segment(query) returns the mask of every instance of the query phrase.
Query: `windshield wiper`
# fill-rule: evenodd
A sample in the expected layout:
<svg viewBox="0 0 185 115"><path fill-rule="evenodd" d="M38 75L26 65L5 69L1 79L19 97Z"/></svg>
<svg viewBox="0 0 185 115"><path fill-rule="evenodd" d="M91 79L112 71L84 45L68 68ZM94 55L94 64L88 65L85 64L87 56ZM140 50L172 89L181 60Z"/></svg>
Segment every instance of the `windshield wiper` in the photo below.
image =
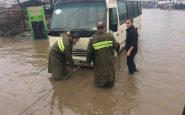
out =
<svg viewBox="0 0 185 115"><path fill-rule="evenodd" d="M68 29L62 28L52 28L54 29L50 29L50 31L66 31Z"/></svg>
<svg viewBox="0 0 185 115"><path fill-rule="evenodd" d="M60 36L61 33L66 32L66 29L64 28L53 28L48 31L48 35L55 36Z"/></svg>
<svg viewBox="0 0 185 115"><path fill-rule="evenodd" d="M81 28L83 29L79 28L76 28L78 29L71 29L71 31L92 31L92 29L88 28L83 28L85 29Z"/></svg>

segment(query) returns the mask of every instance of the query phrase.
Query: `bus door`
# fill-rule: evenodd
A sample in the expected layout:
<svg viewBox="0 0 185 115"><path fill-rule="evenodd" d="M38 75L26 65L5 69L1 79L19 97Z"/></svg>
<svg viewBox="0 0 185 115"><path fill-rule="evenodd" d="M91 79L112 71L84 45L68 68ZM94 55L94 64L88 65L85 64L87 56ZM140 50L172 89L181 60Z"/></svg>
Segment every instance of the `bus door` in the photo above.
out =
<svg viewBox="0 0 185 115"><path fill-rule="evenodd" d="M34 34L34 38L37 39L44 39L42 38L46 39L47 37L46 29L43 21L37 21L39 22L33 21L31 23L33 32Z"/></svg>
<svg viewBox="0 0 185 115"><path fill-rule="evenodd" d="M109 30L114 36L119 43L121 42L120 39L121 41L120 36L118 29L118 16L116 7L112 7L114 8L109 8Z"/></svg>

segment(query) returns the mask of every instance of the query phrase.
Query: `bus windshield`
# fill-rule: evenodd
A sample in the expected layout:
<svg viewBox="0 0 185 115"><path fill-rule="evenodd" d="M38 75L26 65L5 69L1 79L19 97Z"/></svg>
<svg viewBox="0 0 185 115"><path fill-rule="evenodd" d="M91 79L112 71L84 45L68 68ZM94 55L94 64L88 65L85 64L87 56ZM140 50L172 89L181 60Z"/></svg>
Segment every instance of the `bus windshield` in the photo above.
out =
<svg viewBox="0 0 185 115"><path fill-rule="evenodd" d="M77 3L68 3L60 4L56 5L53 14L51 26L51 29L61 29L65 31L78 30L80 31L85 30L91 31L92 30L96 30L96 26L97 22L101 21L105 22L105 3L103 2L81 2Z"/></svg>

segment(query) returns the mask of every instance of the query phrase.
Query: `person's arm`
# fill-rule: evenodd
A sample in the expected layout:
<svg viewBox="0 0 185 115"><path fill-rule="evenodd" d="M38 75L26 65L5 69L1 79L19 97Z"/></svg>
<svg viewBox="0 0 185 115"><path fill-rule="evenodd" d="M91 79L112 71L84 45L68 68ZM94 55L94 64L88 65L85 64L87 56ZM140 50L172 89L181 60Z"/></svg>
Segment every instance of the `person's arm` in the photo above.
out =
<svg viewBox="0 0 185 115"><path fill-rule="evenodd" d="M113 49L117 52L119 52L120 48L120 44L118 43L113 35L109 33L108 36L110 38L112 38L113 42Z"/></svg>
<svg viewBox="0 0 185 115"><path fill-rule="evenodd" d="M90 65L93 59L94 55L94 51L92 43L92 39L89 39L89 43L88 44L86 57L87 61L86 59L88 65Z"/></svg>
<svg viewBox="0 0 185 115"><path fill-rule="evenodd" d="M129 50L127 52L127 56L130 56L131 53L134 48L134 46L131 46Z"/></svg>
<svg viewBox="0 0 185 115"><path fill-rule="evenodd" d="M75 67L74 62L72 56L72 47L68 48L70 47L66 47L64 53L65 51L65 56L68 63L69 63L70 67L74 68Z"/></svg>

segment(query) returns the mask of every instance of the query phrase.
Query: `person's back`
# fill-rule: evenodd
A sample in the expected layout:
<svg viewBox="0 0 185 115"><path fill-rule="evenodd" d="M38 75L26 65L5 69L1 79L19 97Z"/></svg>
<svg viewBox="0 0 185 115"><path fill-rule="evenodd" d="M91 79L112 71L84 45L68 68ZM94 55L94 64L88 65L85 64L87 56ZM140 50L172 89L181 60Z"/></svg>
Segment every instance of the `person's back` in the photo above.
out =
<svg viewBox="0 0 185 115"><path fill-rule="evenodd" d="M98 30L96 34L93 37L92 35L92 39L90 39L87 52L87 63L90 64L92 60L93 62L94 67L94 71L95 83L98 88L99 87L113 86L114 85L115 77L115 66L114 49L119 50L119 45L116 41L114 37L110 34L103 32L103 30Z"/></svg>
<svg viewBox="0 0 185 115"><path fill-rule="evenodd" d="M105 70L109 71L108 70L106 67L109 62L110 64L110 61L113 61L114 63L114 56L113 41L114 38L113 37L111 34L108 34L102 31L98 31L94 36L93 35L91 41L93 45L91 46L93 46L95 59L94 60L95 62L99 62L98 63L94 63L94 66L98 68L96 69L102 69L100 66L96 66L98 65L102 65L104 67L104 71Z"/></svg>
<svg viewBox="0 0 185 115"><path fill-rule="evenodd" d="M64 51L66 50L60 51L62 50L59 46L59 42L58 41L54 43L50 50L50 53L51 51L53 55L57 55L64 60L65 60L65 52ZM63 37L59 39L63 40L62 41L65 49L66 48L72 48L73 47L72 44L70 44L69 38L67 34L65 33L64 32L61 36Z"/></svg>

